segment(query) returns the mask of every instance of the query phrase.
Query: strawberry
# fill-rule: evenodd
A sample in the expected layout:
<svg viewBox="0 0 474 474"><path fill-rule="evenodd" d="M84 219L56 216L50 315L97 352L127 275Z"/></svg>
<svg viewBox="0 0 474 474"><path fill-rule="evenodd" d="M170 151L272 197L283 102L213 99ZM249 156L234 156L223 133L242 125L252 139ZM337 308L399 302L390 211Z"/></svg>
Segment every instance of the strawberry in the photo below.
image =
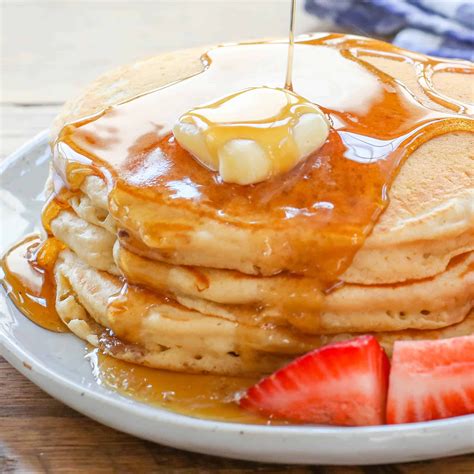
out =
<svg viewBox="0 0 474 474"><path fill-rule="evenodd" d="M474 413L474 335L449 339L428 341L404 341L396 342L394 346L389 386L387 406L387 422L391 424L424 421Z"/></svg>
<svg viewBox="0 0 474 474"><path fill-rule="evenodd" d="M322 424L355 426L362 425L375 425L384 423L386 397L388 382L389 360L374 336L362 336L354 339L326 346L302 356L250 388L240 400L240 407L259 412L271 417L288 419L293 421Z"/></svg>

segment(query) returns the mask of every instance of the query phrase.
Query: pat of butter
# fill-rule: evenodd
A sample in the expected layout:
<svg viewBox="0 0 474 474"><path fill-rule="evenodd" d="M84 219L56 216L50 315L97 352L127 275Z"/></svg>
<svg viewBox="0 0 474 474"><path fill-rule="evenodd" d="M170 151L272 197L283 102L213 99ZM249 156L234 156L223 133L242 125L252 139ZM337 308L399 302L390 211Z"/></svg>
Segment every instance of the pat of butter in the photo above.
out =
<svg viewBox="0 0 474 474"><path fill-rule="evenodd" d="M313 152L323 145L329 135L329 124L322 111L315 105L294 93L285 89L264 87L254 87L231 95L209 104L194 108L181 116L173 128L174 135L179 144L188 151L202 164L212 170L218 172L224 182L235 183L245 185L259 182L288 171Z"/></svg>

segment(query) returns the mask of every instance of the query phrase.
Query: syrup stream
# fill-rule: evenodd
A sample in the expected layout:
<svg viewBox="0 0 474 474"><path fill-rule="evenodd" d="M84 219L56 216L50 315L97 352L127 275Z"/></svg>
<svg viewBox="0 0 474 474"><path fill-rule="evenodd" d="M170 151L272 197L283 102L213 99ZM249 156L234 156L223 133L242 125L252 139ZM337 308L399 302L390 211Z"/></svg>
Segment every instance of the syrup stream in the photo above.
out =
<svg viewBox="0 0 474 474"><path fill-rule="evenodd" d="M295 27L296 5L296 0L290 0L291 2L290 24L289 33L288 52L287 65L285 85L285 88L291 91L293 91L292 75L293 71L294 44L294 31Z"/></svg>

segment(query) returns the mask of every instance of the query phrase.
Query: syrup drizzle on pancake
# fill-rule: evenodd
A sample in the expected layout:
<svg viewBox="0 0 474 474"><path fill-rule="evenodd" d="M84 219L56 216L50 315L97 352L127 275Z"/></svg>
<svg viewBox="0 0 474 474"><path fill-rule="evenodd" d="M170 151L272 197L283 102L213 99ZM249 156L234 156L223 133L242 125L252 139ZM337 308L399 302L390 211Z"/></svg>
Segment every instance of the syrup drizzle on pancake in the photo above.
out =
<svg viewBox="0 0 474 474"><path fill-rule="evenodd" d="M256 84L275 86L281 77L278 68L287 47L281 43L261 43L215 48L202 57L204 72L108 109L93 117L65 127L54 146L54 153L64 155L68 164L64 179L72 189L78 188L85 173L104 176L110 189L110 199L117 218L127 218L123 213L123 195L130 195L161 204L173 202L173 206L191 210L196 214L234 225L256 230L268 225L276 231L281 228L297 230L303 222L312 228L317 241L310 246L296 237L291 243L295 256L288 267L291 272L316 276L324 282L334 282L348 266L388 203L388 191L404 160L424 142L440 134L473 129L473 122L454 101L449 103L456 113L439 111L422 104L405 86L364 60L363 56L390 57L413 64L418 72L420 86L429 91L429 97L445 108L447 100L429 88L431 71L441 67L442 61L424 58L378 41L343 35L323 35L296 42L293 81L295 92L320 106L331 119L333 127L325 145L289 173L255 185L243 186L221 182L215 174L199 164L177 144L169 130L182 112L217 96L223 96ZM152 222L143 219L140 224L150 239L150 245L159 247L160 236ZM460 62L458 67L450 63L450 70L469 70L468 64Z"/></svg>
<svg viewBox="0 0 474 474"><path fill-rule="evenodd" d="M290 25L289 31L288 52L287 64L286 73L285 84L285 88L293 92L293 71L294 49L294 41L295 39L294 34L295 30L296 8L296 0L291 0Z"/></svg>
<svg viewBox="0 0 474 474"><path fill-rule="evenodd" d="M302 221L309 222L321 239L314 249L306 249L303 241L298 253L306 258L293 264L295 273L317 275L323 289L331 287L350 262L388 203L388 191L404 160L420 145L435 136L454 131L472 131L471 107L438 93L433 84L433 76L438 72L473 73L474 69L469 63L443 61L408 52L378 41L344 35L321 35L297 41L294 49L295 63L291 84L297 93L320 106L331 119L333 129L325 146L289 174L255 185L241 186L222 183L214 174L200 165L174 141L169 131L178 115L196 105L256 85L279 86L286 48L284 43L262 43L220 47L202 56L203 72L106 110L92 117L65 127L53 147L54 153L66 155L68 164L62 178L70 190L64 190L60 182L43 213L44 228L49 231L49 224L66 205L63 193L75 192L87 174L102 176L108 184L110 202L120 209L120 192L133 194L151 202L170 202L223 222L256 230L271 221L275 228L293 226L296 230ZM252 383L243 379L170 373L134 366L96 353L90 359L98 382L127 395L192 415L247 422L260 422L264 420L241 419L239 409L228 402L227 396ZM62 331L66 330L54 308L55 289L51 270L62 244L50 237L41 246L38 239L28 238L10 250L2 262L5 286L15 304L31 319L47 329ZM410 64L416 71L418 82L428 100L422 102L401 84L366 61L365 57L386 58ZM127 306L126 293L125 297L112 303ZM300 317L299 304L295 300L295 318ZM208 283L204 276L201 280L204 288ZM303 319L299 325L304 327L309 322Z"/></svg>
<svg viewBox="0 0 474 474"><path fill-rule="evenodd" d="M254 185L246 186L223 183L217 175L197 163L188 152L181 148L169 131L182 112L206 101L257 85L277 86L281 76L279 69L287 50L284 43L259 43L215 48L202 57L203 72L106 110L93 117L65 127L55 143L54 152L66 157L67 167L64 178L72 190L80 186L83 173L101 175L108 184L111 211L119 222L127 219L124 196L131 195L149 203L166 204L172 202L172 207L190 210L196 215L252 230L268 227L277 232L281 229L294 229L296 238L289 243L297 257L290 262L290 272L314 277L315 287L311 299L321 304L320 292L332 287L350 263L388 204L388 191L405 159L418 147L435 136L455 131L473 131L474 122L466 113L467 109L437 93L432 86L432 72L449 64L448 70L465 73L474 70L466 63L448 63L401 50L388 44L374 40L344 35L321 35L296 42L292 84L295 92L321 107L330 119L333 127L324 146L288 173ZM423 102L402 84L364 59L367 56L407 62L415 69L420 87L428 91ZM305 332L314 332L319 326L318 310L306 311L307 292L297 292L291 306L279 308L295 327ZM148 213L147 218L138 219L150 246L160 247L162 240L159 228ZM299 230L303 225L312 229L314 240L309 247L304 239L298 240ZM254 357L241 343L240 357ZM119 302L121 310L131 303L126 297ZM237 330L236 338L244 341L246 337Z"/></svg>

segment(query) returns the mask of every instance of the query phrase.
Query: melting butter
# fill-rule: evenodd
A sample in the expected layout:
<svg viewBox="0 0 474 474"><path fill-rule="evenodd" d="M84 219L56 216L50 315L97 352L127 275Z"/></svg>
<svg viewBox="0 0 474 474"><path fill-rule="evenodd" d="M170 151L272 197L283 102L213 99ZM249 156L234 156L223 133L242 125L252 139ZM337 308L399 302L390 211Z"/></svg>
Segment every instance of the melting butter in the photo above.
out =
<svg viewBox="0 0 474 474"><path fill-rule="evenodd" d="M174 135L179 144L193 155L201 164L214 171L218 171L223 181L245 185L259 182L288 171L314 151L321 147L328 137L329 131L328 121L319 107L287 89L264 87L253 87L230 95L208 104L194 108L181 116L173 128Z"/></svg>

